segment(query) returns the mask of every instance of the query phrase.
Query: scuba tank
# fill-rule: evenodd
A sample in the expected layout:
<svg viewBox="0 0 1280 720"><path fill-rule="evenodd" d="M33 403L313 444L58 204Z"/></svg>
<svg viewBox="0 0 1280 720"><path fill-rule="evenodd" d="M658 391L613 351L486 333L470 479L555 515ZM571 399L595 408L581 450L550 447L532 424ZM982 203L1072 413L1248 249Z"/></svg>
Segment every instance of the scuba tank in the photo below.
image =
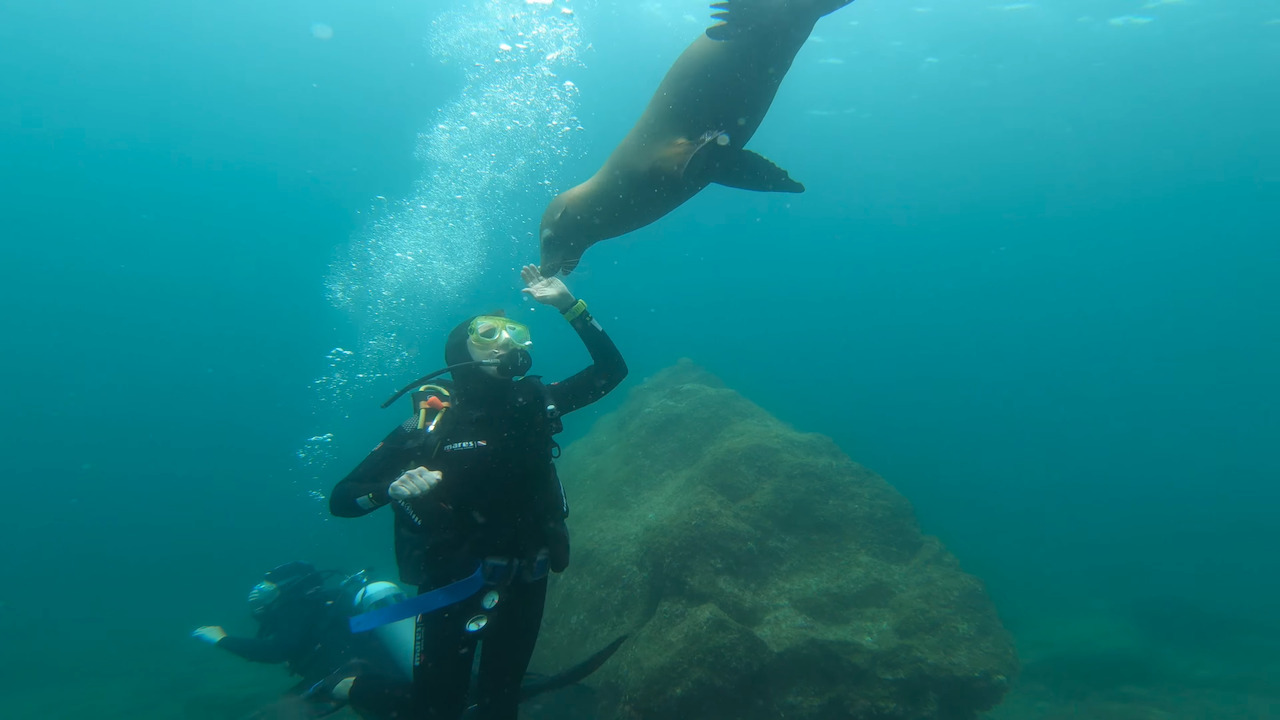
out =
<svg viewBox="0 0 1280 720"><path fill-rule="evenodd" d="M409 597L397 584L385 581L369 581L366 571L362 570L346 579L341 585L350 599L346 609L351 617L403 602ZM369 631L383 647L392 660L401 679L407 681L412 680L415 631L415 618L411 617L381 626Z"/></svg>

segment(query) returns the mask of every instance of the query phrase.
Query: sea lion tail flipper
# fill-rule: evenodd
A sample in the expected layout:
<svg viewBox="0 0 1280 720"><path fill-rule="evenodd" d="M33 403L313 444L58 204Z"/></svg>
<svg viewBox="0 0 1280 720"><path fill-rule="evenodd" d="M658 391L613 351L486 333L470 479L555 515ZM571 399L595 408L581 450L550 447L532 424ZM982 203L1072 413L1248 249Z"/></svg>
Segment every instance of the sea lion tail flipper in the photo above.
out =
<svg viewBox="0 0 1280 720"><path fill-rule="evenodd" d="M776 25L776 20L781 13L793 13L802 12L810 15L814 20L852 3L853 0L720 0L711 4L713 9L712 18L718 22L704 31L708 38L717 41L733 40L754 28Z"/></svg>
<svg viewBox="0 0 1280 720"><path fill-rule="evenodd" d="M787 171L781 168L763 156L745 149L726 148L716 153L715 160L708 168L710 182L740 189L763 192L775 192L798 193L804 192L804 186L790 177Z"/></svg>

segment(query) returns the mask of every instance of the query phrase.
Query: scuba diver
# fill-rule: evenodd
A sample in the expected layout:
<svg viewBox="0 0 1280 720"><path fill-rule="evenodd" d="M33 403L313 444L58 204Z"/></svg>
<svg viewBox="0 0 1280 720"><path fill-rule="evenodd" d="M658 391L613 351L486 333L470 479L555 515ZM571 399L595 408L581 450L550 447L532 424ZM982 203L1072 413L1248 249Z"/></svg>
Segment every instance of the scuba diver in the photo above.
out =
<svg viewBox="0 0 1280 720"><path fill-rule="evenodd" d="M583 341L594 364L561 382L546 384L530 374L532 344L528 328L499 314L469 317L449 332L444 349L446 368L411 383L382 405L386 407L413 388L413 415L389 434L330 494L330 511L338 517L358 517L390 504L395 516L395 548L402 582L417 586L420 594L404 603L351 621L353 630L364 631L392 621L417 618L412 683L370 673L342 678L326 689L332 697L380 714L417 718L515 720L524 677L538 636L547 587L547 572L562 572L569 563L568 507L553 463L559 449L553 436L561 430L560 417L600 399L622 381L628 370L614 343L559 278L544 278L533 264L522 268L523 292L537 302L557 308ZM448 371L453 381L424 384ZM470 680L479 656L474 691Z"/></svg>
<svg viewBox="0 0 1280 720"><path fill-rule="evenodd" d="M272 664L285 664L290 672L301 679L287 694L300 696L340 668L407 675L408 662L398 662L396 646L388 647L386 634L355 634L350 631L348 617L388 597L387 586L399 590L391 583L368 583L363 571L347 578L339 587L326 587L325 576L334 574L319 571L309 563L295 561L278 566L264 574L262 581L253 586L248 596L248 603L259 630L253 638L228 635L221 626L203 626L193 631L192 636L250 661ZM317 716L336 709L337 705L326 699L313 714Z"/></svg>
<svg viewBox="0 0 1280 720"><path fill-rule="evenodd" d="M392 582L370 581L365 570L346 577L337 587L326 586L325 578L336 573L316 570L311 564L295 561L273 568L249 592L248 603L259 628L255 638L229 635L219 626L203 626L192 632L192 636L247 660L271 664L286 664L289 671L302 679L286 692L284 700L249 717L319 718L331 714L347 703L328 692L338 680L365 674L409 684L413 676L414 634L415 623L410 619L383 624L372 632L352 633L350 618L373 615L407 600L404 590ZM574 684L598 669L627 640L625 635L583 661L554 676L527 676L520 688L520 701ZM352 708L367 718L385 717L356 703Z"/></svg>

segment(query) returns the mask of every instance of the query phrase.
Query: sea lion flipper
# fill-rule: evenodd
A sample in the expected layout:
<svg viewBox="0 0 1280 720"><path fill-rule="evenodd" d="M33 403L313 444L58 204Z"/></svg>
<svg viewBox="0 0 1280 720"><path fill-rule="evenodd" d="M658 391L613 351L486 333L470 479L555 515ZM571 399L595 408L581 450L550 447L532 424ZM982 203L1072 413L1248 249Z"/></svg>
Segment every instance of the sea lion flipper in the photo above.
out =
<svg viewBox="0 0 1280 720"><path fill-rule="evenodd" d="M765 157L749 150L725 147L718 149L714 162L708 168L710 182L740 189L763 192L776 192L799 193L804 192L804 186L790 177L787 171L781 168Z"/></svg>
<svg viewBox="0 0 1280 720"><path fill-rule="evenodd" d="M713 157L715 151L728 144L730 138L722 131L715 130L706 132L696 140L685 138L678 138L669 144L666 150L660 157L660 161L653 164L653 169L662 174L672 173L681 178L700 177L705 175L709 166L716 161Z"/></svg>
<svg viewBox="0 0 1280 720"><path fill-rule="evenodd" d="M705 34L709 39L720 42L733 40L757 29L767 32L776 27L780 17L790 14L801 14L815 20L853 2L853 0L803 0L799 2L789 2L777 0L719 0L710 5L714 11L711 16L717 23L705 29Z"/></svg>
<svg viewBox="0 0 1280 720"><path fill-rule="evenodd" d="M756 27L764 27L768 25L771 18L776 17L785 5L774 0L720 0L711 4L711 8L716 11L711 16L716 23L704 31L709 39L721 42L735 39Z"/></svg>

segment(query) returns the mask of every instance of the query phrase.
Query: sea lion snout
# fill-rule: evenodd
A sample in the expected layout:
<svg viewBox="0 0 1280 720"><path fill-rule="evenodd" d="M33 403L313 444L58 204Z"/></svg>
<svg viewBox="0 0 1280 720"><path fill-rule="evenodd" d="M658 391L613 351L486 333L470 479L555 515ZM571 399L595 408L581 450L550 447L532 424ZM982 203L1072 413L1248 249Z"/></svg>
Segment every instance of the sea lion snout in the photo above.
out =
<svg viewBox="0 0 1280 720"><path fill-rule="evenodd" d="M554 242L547 242L554 237L554 232L544 228L541 232L540 261L540 273L545 277L553 277L558 274L563 264L559 253L554 247Z"/></svg>
<svg viewBox="0 0 1280 720"><path fill-rule="evenodd" d="M573 251L573 243L550 227L546 227L545 222L540 234L540 272L545 277L553 277L562 272L567 275L573 270L581 253Z"/></svg>
<svg viewBox="0 0 1280 720"><path fill-rule="evenodd" d="M540 225L540 271L544 277L552 277L559 273L567 275L576 267L588 243L582 243L580 235L575 229L575 224L570 220L566 193L554 198L543 215Z"/></svg>
<svg viewBox="0 0 1280 720"><path fill-rule="evenodd" d="M543 277L553 277L558 274L569 275L576 267L580 260L581 253L568 248L569 253L560 248L549 248L544 242L541 253L541 263L539 269Z"/></svg>

